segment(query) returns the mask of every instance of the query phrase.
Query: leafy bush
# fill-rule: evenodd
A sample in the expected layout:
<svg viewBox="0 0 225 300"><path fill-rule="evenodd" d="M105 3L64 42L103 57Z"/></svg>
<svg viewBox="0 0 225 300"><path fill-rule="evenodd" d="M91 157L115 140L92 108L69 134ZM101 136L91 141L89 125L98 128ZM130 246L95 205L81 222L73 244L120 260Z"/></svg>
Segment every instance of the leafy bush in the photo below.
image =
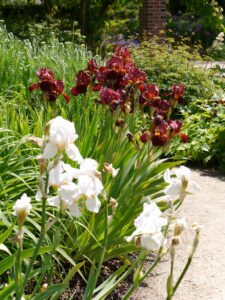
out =
<svg viewBox="0 0 225 300"><path fill-rule="evenodd" d="M140 47L136 47L132 49L132 53L137 65L145 71L149 80L155 84L164 92L168 91L173 83L181 84L185 86L184 103L185 106L183 111L188 109L187 105L192 103L194 100L203 99L211 99L211 98L215 92L222 93L221 87L214 82L215 75L213 71L202 69L204 68L198 68L193 64L193 60L201 61L202 59L198 53L198 48L191 48L185 45L174 45L174 39L168 39L159 44L157 41L145 41L140 44Z"/></svg>
<svg viewBox="0 0 225 300"><path fill-rule="evenodd" d="M189 142L185 144L180 145L179 141L173 141L172 147L171 147L169 152L178 157L182 158L186 157L190 160L198 162L208 166L213 165L220 168L221 170L225 172L225 143L224 139L225 133L225 102L222 100L204 100L194 102L189 108L189 112L184 113L184 120L183 125L184 131L189 135Z"/></svg>
<svg viewBox="0 0 225 300"><path fill-rule="evenodd" d="M193 0L170 0L168 4L168 10L172 13L173 17L169 18L169 22L168 26L175 34L176 38L180 39L179 35L183 36L189 36L192 41L193 42L197 40L206 48L210 46L215 38L219 32L224 31L223 16L222 14L223 10L220 3L214 0L210 1L200 0L197 1Z"/></svg>
<svg viewBox="0 0 225 300"><path fill-rule="evenodd" d="M49 10L42 6L30 5L31 6L23 7L18 6L12 7L6 7L2 9L1 13L1 17L5 22L8 31L14 33L14 35L21 39L29 39L30 41L34 40L40 44L40 42L47 42L53 37L57 39L62 42L70 41L76 43L80 43L84 42L85 37L81 35L80 29L78 27L78 22L74 20L70 19L69 13L63 13L63 16L59 18L59 11L57 7L53 7Z"/></svg>
<svg viewBox="0 0 225 300"><path fill-rule="evenodd" d="M186 44L193 45L197 43L202 45L205 51L209 46L211 46L219 30L213 31L210 26L205 20L198 17L192 14L185 14L179 15L168 16L167 21L167 35L173 37L179 44L186 37Z"/></svg>

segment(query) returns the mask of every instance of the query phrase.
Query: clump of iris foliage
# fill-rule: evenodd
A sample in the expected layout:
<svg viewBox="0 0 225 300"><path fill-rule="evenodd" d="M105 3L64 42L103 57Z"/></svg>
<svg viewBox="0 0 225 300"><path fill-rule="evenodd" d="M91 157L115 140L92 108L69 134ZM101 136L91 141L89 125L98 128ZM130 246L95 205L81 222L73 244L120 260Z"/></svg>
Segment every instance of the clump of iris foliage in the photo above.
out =
<svg viewBox="0 0 225 300"><path fill-rule="evenodd" d="M180 117L183 122L183 127L189 138L188 144L181 144L179 139L173 141L173 144L168 152L178 157L207 165L213 165L224 170L224 157L225 153L224 142L224 87L222 73L224 72L220 68L206 69L207 65L200 66L202 59L198 53L198 48L191 48L187 45L181 44L176 45L173 39L167 39L165 43L159 45L154 41L145 41L140 44L140 47L133 48L132 53L137 65L145 71L149 79L153 81L163 92L167 91L170 84L179 82L185 86L184 99L184 105L178 107L174 113Z"/></svg>
<svg viewBox="0 0 225 300"><path fill-rule="evenodd" d="M134 283L123 299L128 297L157 264L166 252L171 250L171 278L173 274L174 248L178 243L179 235L184 228L182 221L174 233L173 244L168 240L168 249L164 251L165 237L170 223L175 217L175 211L184 200L190 171L183 167L177 174L176 180L170 177L169 169L179 164L179 161L169 162L160 156L168 149L173 138L178 135L185 143L189 138L181 131L182 121L171 119L172 110L178 105L183 103L184 86L175 84L169 88L165 100L161 99L159 90L154 84L147 83L146 74L135 65L127 48L117 48L115 54L104 63L97 55L94 60L92 54L83 45L77 46L70 42L62 43L55 39L51 39L48 44L43 43L38 46L28 40L20 41L0 26L0 81L0 187L1 257L0 268L1 280L0 299L21 299L24 292L27 299L57 299L68 286L77 271L87 285L83 299L91 299L94 293L96 299L103 299L135 269ZM118 256L125 264L102 284L96 287L102 263ZM155 211L156 228L146 232L140 224L134 222L143 210L143 203L146 210ZM169 279L167 286L168 299L171 299L188 268L197 245L199 230L197 229L193 247L183 271L175 284ZM147 253L151 249L157 252L156 260L146 273L141 273ZM80 188L78 197L63 198L70 187ZM89 178L90 186L85 185L85 191L79 181L82 176ZM66 169L62 172L60 166L71 170L69 180L65 181ZM132 261L127 254L134 252L139 253L136 260ZM62 276L65 264L70 265L68 273ZM162 223L160 209L164 212L169 211ZM169 199L160 199L164 194L168 194ZM57 178L57 167L61 171ZM78 175L78 183L73 181ZM171 194L176 198L170 199ZM56 284L54 278L60 283Z"/></svg>

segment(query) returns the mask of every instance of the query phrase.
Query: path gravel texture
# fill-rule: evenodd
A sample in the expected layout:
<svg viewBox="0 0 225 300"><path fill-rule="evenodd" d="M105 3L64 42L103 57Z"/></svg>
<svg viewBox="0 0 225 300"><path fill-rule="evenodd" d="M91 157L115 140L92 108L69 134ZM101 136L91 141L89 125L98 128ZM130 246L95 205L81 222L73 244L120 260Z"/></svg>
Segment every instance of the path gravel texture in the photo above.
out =
<svg viewBox="0 0 225 300"><path fill-rule="evenodd" d="M185 217L189 225L195 222L202 225L199 244L190 267L173 298L175 300L225 300L225 177L208 171L192 170L192 180L197 182L202 188L202 192L191 195L188 195L185 200L178 215L180 217ZM154 271L130 298L130 300L166 300L166 281L169 273L170 265L170 258L167 254ZM179 275L186 262L188 254L188 249L192 244L194 232L190 230L187 230L182 233L182 243L177 247L175 261L175 279Z"/></svg>

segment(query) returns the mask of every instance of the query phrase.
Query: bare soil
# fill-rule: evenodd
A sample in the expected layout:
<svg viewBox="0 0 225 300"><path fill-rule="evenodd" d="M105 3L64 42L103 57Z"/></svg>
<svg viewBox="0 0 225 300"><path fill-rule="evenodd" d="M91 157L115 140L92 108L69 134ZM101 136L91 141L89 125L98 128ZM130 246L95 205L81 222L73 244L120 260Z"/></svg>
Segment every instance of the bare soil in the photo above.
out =
<svg viewBox="0 0 225 300"><path fill-rule="evenodd" d="M225 300L225 177L212 171L198 170L192 170L192 180L197 182L202 188L202 192L187 196L178 215L180 217L185 217L189 225L195 222L202 225L199 244L190 267L179 287L173 299L176 300ZM160 263L155 270L137 290L130 298L130 300L166 300L166 281L169 273L170 265L170 258L168 254ZM182 270L186 262L189 248L192 244L194 233L190 230L186 230L182 235L182 243L177 247L175 261L175 280Z"/></svg>

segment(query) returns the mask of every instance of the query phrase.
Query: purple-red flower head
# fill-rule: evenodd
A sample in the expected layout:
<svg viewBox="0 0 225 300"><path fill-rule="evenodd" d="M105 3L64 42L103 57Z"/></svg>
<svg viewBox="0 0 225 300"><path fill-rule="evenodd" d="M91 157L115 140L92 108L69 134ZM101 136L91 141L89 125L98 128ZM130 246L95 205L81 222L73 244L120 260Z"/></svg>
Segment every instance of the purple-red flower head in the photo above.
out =
<svg viewBox="0 0 225 300"><path fill-rule="evenodd" d="M171 89L172 95L171 95L173 99L179 103L179 104L183 104L184 87L183 85L178 86L177 84L174 84Z"/></svg>
<svg viewBox="0 0 225 300"><path fill-rule="evenodd" d="M95 101L103 105L109 105L109 106L111 110L115 110L120 103L120 93L119 93L115 91L110 88L104 87L104 88L100 90L100 100Z"/></svg>
<svg viewBox="0 0 225 300"><path fill-rule="evenodd" d="M89 74L83 70L80 70L76 76L76 86L71 89L71 93L75 96L78 96L80 94L85 94L90 83L90 81L91 79Z"/></svg>
<svg viewBox="0 0 225 300"><path fill-rule="evenodd" d="M68 104L69 100L69 96L67 95L63 92L64 88L64 83L60 80L54 80L54 73L48 69L44 68L43 68L36 72L36 73L40 80L39 82L29 87L29 90L32 91L36 89L40 88L43 93L42 97L46 99L48 101L55 102L58 97L61 93L65 98Z"/></svg>
<svg viewBox="0 0 225 300"><path fill-rule="evenodd" d="M115 51L115 55L122 58L125 64L129 62L131 59L131 57L130 52L128 48L124 46L125 47L116 47Z"/></svg>

